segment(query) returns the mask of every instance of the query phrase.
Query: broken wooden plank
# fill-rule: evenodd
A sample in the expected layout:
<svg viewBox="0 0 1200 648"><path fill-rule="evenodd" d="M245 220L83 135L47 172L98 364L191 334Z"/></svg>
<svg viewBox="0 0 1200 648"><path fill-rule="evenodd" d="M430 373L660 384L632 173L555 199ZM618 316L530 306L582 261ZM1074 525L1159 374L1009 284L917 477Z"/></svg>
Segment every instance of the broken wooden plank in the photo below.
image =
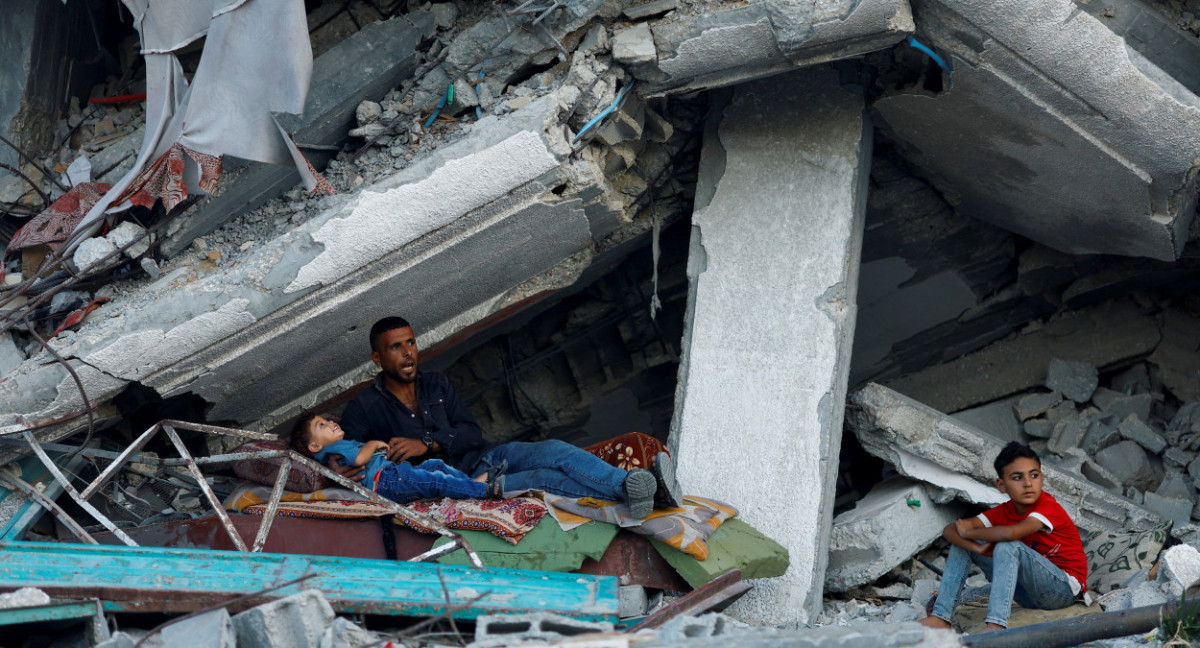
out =
<svg viewBox="0 0 1200 648"><path fill-rule="evenodd" d="M658 628L679 615L699 615L709 611L719 611L731 604L751 589L752 585L742 580L741 570L731 569L710 582L689 593L650 615L628 630L629 633Z"/></svg>
<svg viewBox="0 0 1200 648"><path fill-rule="evenodd" d="M1 542L0 588L36 587L57 598L97 597L109 602L109 609L145 612L188 612L311 573L303 588L320 588L337 612L409 616L427 616L449 612L456 619L470 619L486 614L549 612L581 619L616 622L618 606L618 583L615 577L532 571L461 567L381 560L292 555L31 542ZM270 597L279 598L299 592L301 587L293 586L273 592ZM485 591L489 594L470 604Z"/></svg>

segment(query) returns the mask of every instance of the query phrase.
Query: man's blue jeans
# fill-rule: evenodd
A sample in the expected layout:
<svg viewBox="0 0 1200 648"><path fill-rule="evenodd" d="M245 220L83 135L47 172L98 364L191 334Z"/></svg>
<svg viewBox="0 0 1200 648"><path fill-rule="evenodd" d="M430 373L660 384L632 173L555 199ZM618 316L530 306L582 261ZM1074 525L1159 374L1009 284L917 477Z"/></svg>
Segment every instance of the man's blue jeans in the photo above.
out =
<svg viewBox="0 0 1200 648"><path fill-rule="evenodd" d="M508 462L505 485L505 491L543 490L564 496L577 498L586 497L619 502L624 501L624 481L628 473L605 462L591 453L563 441L550 440L538 442L520 442L506 443L496 447L483 456L475 472L475 477L504 461Z"/></svg>
<svg viewBox="0 0 1200 648"><path fill-rule="evenodd" d="M988 612L985 622L1007 627L1013 600L1029 609L1058 609L1069 606L1075 599L1065 572L1031 548L1019 541L996 543L991 558L951 545L932 615L950 622L972 562L981 568L991 584Z"/></svg>
<svg viewBox="0 0 1200 648"><path fill-rule="evenodd" d="M487 498L487 484L474 481L464 473L436 459L429 459L415 467L407 462L394 463L383 468L378 474L375 486L376 492L382 496L400 503L406 503L418 499L438 497L447 497L455 499Z"/></svg>

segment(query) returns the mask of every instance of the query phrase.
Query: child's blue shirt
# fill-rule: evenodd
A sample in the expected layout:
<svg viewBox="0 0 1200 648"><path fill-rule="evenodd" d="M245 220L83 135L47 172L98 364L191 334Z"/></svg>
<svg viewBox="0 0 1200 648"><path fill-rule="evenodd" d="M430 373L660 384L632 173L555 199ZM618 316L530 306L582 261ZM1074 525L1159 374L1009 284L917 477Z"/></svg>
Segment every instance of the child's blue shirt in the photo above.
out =
<svg viewBox="0 0 1200 648"><path fill-rule="evenodd" d="M319 463L325 464L330 455L340 455L344 457L343 465L352 465L364 443L350 440L343 439L326 446L313 457ZM381 450L371 455L365 467L365 481L374 490L377 479L378 473L391 463L386 457L386 450Z"/></svg>

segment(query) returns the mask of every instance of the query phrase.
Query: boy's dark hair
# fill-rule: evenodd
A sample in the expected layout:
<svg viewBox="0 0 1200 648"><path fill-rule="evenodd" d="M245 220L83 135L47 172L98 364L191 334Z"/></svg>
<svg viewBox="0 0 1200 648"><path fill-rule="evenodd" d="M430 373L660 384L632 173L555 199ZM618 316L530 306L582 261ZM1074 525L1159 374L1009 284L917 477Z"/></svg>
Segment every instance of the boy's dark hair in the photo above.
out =
<svg viewBox="0 0 1200 648"><path fill-rule="evenodd" d="M293 427L289 440L289 447L302 455L310 458L315 455L307 448L312 438L310 424L319 415L316 411L312 411L305 414L297 420Z"/></svg>
<svg viewBox="0 0 1200 648"><path fill-rule="evenodd" d="M370 331L369 338L370 347L373 352L378 350L376 347L379 337L384 333L391 330L403 328L411 328L411 324L407 320L402 317L396 316L389 316L381 319L374 323Z"/></svg>
<svg viewBox="0 0 1200 648"><path fill-rule="evenodd" d="M1000 451L993 464L998 476L1003 479L1003 469L1018 458L1029 458L1037 461L1040 467L1040 458L1036 452L1030 447L1015 441L1011 441Z"/></svg>

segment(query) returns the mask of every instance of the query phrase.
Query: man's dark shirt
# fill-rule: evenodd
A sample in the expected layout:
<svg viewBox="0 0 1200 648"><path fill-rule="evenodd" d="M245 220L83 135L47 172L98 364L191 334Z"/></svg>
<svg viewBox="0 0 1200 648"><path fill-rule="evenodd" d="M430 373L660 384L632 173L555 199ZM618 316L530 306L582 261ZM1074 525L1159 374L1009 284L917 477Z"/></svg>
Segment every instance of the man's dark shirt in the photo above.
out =
<svg viewBox="0 0 1200 648"><path fill-rule="evenodd" d="M423 415L416 415L383 386L383 373L378 374L373 384L358 394L345 408L340 423L346 438L356 441L380 440L385 442L394 437L403 437L437 442L442 450L438 454L431 453L417 457L415 463L431 458L441 458L451 465L470 474L481 456L494 446L483 439L481 428L459 397L451 382L443 374L418 372L416 383L416 396Z"/></svg>

